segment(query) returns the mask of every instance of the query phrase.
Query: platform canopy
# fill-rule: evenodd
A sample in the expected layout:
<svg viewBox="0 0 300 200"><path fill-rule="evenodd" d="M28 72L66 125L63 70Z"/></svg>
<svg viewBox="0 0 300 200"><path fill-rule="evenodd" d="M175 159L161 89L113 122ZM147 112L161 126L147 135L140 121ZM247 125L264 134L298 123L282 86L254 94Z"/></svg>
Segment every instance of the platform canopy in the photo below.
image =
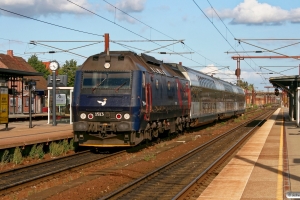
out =
<svg viewBox="0 0 300 200"><path fill-rule="evenodd" d="M289 115L291 120L296 120L296 123L299 128L300 120L300 76L298 75L294 75L296 76L291 76L271 77L269 80L269 82L274 85L273 86L277 87L286 92L289 94Z"/></svg>
<svg viewBox="0 0 300 200"><path fill-rule="evenodd" d="M300 86L299 84L300 82L300 76L298 75L294 75L296 76L289 76L271 77L269 78L269 82L275 87L277 87L284 91L290 93L288 94L294 95L294 92L296 88Z"/></svg>

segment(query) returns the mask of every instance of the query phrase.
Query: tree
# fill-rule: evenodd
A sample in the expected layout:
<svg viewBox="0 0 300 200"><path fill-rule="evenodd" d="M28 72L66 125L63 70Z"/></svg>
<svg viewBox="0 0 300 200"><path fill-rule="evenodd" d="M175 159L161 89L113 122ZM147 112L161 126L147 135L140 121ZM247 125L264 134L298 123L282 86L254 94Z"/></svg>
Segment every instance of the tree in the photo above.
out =
<svg viewBox="0 0 300 200"><path fill-rule="evenodd" d="M244 89L248 89L248 82L245 82L241 80L238 80L237 83L238 86Z"/></svg>
<svg viewBox="0 0 300 200"><path fill-rule="evenodd" d="M68 76L68 80L67 85L69 87L74 87L75 77L76 70L78 69L77 65L77 61L76 61L72 59L70 61L66 61L64 65L58 70L58 74L61 75L66 75Z"/></svg>
<svg viewBox="0 0 300 200"><path fill-rule="evenodd" d="M238 80L237 85L242 88L250 91L254 90L254 84L248 84L248 82L245 82L241 80Z"/></svg>
<svg viewBox="0 0 300 200"><path fill-rule="evenodd" d="M50 71L47 69L46 68L45 64L43 64L43 62L38 60L38 57L36 55L32 55L28 60L28 64L32 66L37 72L43 73L43 77L47 80L49 74L50 76Z"/></svg>

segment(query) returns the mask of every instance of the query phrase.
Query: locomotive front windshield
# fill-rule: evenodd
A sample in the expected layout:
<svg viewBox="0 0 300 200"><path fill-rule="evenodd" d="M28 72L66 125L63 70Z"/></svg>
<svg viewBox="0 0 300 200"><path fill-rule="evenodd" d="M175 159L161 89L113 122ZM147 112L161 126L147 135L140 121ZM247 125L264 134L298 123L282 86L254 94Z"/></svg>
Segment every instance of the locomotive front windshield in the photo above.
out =
<svg viewBox="0 0 300 200"><path fill-rule="evenodd" d="M84 72L83 75L82 88L91 88L92 90L101 89L110 89L119 90L126 89L130 89L131 85L131 72Z"/></svg>

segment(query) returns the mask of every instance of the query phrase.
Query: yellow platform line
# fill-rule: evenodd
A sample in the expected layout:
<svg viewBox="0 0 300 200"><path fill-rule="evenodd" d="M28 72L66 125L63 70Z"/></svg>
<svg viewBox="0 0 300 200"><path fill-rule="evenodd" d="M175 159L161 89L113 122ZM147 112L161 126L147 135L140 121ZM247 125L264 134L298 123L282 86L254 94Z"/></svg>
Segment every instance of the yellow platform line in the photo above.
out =
<svg viewBox="0 0 300 200"><path fill-rule="evenodd" d="M279 153L278 168L277 186L277 200L282 200L283 198L283 174L282 176L283 168L283 156L282 158L283 150L283 127L284 119L283 122L281 126L280 137ZM281 109L282 111L282 119L283 117L283 109Z"/></svg>

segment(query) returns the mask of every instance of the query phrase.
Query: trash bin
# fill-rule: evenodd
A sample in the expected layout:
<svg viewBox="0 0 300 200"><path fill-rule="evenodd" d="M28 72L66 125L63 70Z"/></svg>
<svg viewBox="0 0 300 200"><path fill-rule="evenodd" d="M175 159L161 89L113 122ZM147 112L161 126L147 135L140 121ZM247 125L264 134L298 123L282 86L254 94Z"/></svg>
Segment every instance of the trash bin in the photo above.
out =
<svg viewBox="0 0 300 200"><path fill-rule="evenodd" d="M42 110L42 112L48 112L48 107L43 107Z"/></svg>

